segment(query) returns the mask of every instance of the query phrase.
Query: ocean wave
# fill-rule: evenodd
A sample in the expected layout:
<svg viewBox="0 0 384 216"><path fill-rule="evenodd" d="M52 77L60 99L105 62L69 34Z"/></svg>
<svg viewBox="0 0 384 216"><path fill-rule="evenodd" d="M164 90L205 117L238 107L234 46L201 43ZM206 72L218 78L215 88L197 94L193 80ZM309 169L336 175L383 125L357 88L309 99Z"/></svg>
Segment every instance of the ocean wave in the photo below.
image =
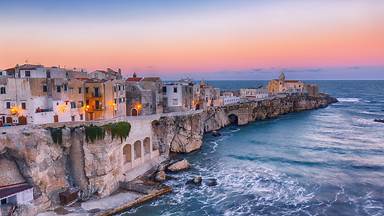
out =
<svg viewBox="0 0 384 216"><path fill-rule="evenodd" d="M338 98L336 99L340 102L346 102L355 103L360 101L360 98Z"/></svg>

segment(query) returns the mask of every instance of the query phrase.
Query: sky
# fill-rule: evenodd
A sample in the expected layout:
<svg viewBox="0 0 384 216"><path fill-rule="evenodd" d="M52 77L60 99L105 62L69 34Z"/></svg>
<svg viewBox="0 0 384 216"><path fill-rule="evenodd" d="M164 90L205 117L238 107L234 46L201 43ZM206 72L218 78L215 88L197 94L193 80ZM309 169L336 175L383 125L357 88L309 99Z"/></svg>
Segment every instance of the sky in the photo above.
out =
<svg viewBox="0 0 384 216"><path fill-rule="evenodd" d="M155 75L171 79L187 77L209 79L269 79L282 69L300 79L384 79L384 0L231 0L111 0L107 1L95 0L69 0L65 1L43 0L26 1L12 0L0 0L0 70L25 62L50 66L59 66L69 68L83 68L90 71L97 69L120 68L127 74L135 72L146 76Z"/></svg>

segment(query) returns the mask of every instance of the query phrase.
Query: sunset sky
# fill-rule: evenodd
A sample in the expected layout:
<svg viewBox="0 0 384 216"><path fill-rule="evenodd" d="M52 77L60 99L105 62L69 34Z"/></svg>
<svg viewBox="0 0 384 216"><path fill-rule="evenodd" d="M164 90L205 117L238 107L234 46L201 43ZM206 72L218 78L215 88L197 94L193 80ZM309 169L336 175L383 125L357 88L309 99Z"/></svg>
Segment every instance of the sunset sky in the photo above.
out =
<svg viewBox="0 0 384 216"><path fill-rule="evenodd" d="M43 64L47 66L58 65L69 68L84 68L88 70L111 68L120 68L127 73L135 71L148 75L158 75L170 78L189 76L198 78L206 76L212 79L235 78L236 73L241 79L263 77L283 69L302 72L303 78L314 79L346 79L353 78L384 79L384 0L276 0L272 1L266 0L156 0L66 1L34 1L0 0L0 70L26 62Z"/></svg>

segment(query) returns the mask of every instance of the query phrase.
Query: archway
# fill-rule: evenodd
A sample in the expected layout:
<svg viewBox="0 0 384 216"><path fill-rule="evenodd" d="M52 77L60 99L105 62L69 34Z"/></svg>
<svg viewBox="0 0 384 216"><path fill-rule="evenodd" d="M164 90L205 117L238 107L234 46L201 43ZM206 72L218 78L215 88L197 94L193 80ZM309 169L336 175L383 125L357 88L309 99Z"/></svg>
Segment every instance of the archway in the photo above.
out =
<svg viewBox="0 0 384 216"><path fill-rule="evenodd" d="M141 158L141 141L136 141L134 144L134 158L136 159Z"/></svg>
<svg viewBox="0 0 384 216"><path fill-rule="evenodd" d="M134 116L138 116L138 113L137 109L133 108L131 111L131 115Z"/></svg>
<svg viewBox="0 0 384 216"><path fill-rule="evenodd" d="M232 125L238 125L238 116L234 114L230 114L228 117L229 123Z"/></svg>
<svg viewBox="0 0 384 216"><path fill-rule="evenodd" d="M146 137L143 142L144 148L144 155L146 155L150 153L150 138L148 137Z"/></svg>
<svg viewBox="0 0 384 216"><path fill-rule="evenodd" d="M124 146L123 149L123 153L125 161L125 163L131 162L132 161L131 154L131 144L128 144Z"/></svg>

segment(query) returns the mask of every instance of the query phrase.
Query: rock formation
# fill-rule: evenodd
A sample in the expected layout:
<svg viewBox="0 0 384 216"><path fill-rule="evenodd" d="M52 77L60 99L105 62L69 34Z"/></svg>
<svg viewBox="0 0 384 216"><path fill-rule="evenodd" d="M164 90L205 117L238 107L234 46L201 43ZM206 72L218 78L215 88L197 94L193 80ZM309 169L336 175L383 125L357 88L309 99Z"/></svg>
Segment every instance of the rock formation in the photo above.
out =
<svg viewBox="0 0 384 216"><path fill-rule="evenodd" d="M120 139L113 139L112 135L108 133L93 141L89 141L84 130L88 123L81 123L76 125L69 124L51 129L44 126L22 126L10 128L3 128L0 137L0 168L8 170L7 174L0 176L5 182L12 178L16 181L25 181L34 187L34 205L40 212L58 204L58 193L72 187L80 188L82 200L94 196L108 196L119 187L119 182L124 181L126 174L122 168L124 158L122 152L123 147ZM209 110L182 115L161 117L151 123L139 122L138 131L145 124L149 124L149 132L152 127L152 141L154 149L159 149L161 154L167 157L170 152L187 153L201 148L204 133L219 129L233 123L243 125L253 121L276 117L283 114L324 107L337 100L327 95L323 94L317 97L313 97L301 95L232 105L223 107L211 108ZM172 170L178 170L190 166L185 160L168 168ZM163 179L162 173L160 173L159 179Z"/></svg>

